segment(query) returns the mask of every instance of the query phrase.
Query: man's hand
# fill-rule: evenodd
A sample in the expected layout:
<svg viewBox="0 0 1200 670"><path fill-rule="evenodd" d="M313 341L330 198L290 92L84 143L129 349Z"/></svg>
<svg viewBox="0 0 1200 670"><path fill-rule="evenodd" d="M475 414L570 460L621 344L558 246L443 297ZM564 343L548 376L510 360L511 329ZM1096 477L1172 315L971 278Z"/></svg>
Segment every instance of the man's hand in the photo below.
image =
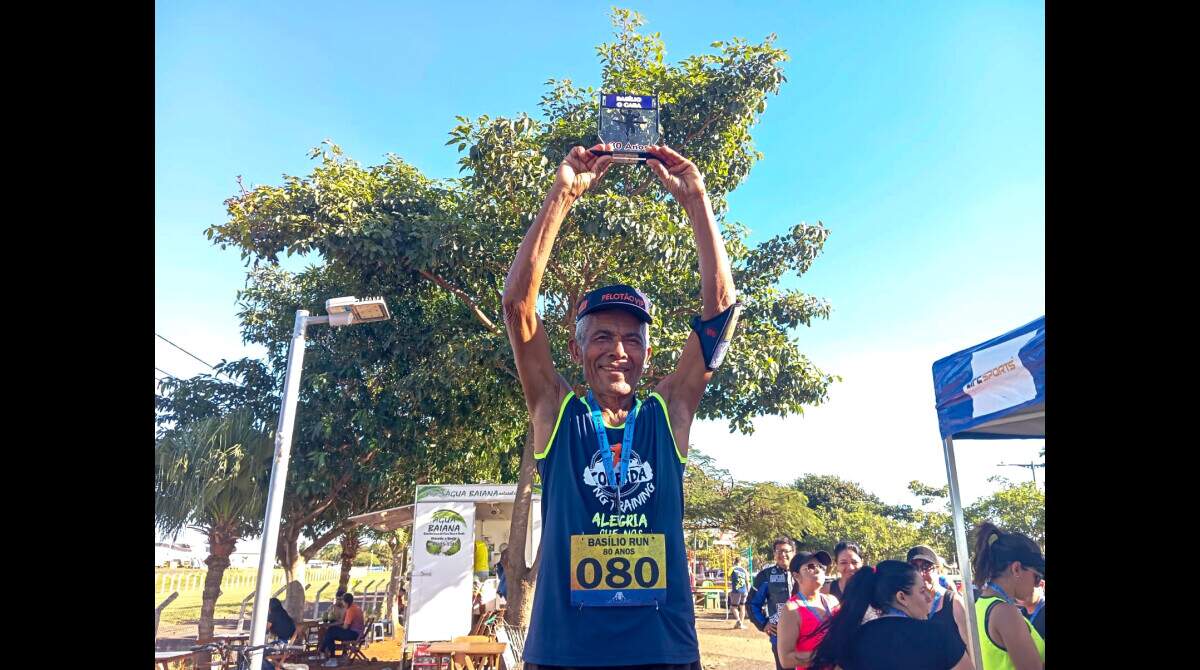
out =
<svg viewBox="0 0 1200 670"><path fill-rule="evenodd" d="M660 180L664 186L681 205L686 206L700 201L705 194L704 178L695 164L664 144L647 147L646 152L656 157L647 159L646 164Z"/></svg>
<svg viewBox="0 0 1200 670"><path fill-rule="evenodd" d="M770 622L765 625L763 632L770 636L777 636L777 623Z"/></svg>
<svg viewBox="0 0 1200 670"><path fill-rule="evenodd" d="M597 156L581 146L576 146L571 149L558 168L554 188L563 190L575 199L579 197L602 178L612 164L612 159L610 155ZM598 144L593 146L591 150L612 150L608 145Z"/></svg>

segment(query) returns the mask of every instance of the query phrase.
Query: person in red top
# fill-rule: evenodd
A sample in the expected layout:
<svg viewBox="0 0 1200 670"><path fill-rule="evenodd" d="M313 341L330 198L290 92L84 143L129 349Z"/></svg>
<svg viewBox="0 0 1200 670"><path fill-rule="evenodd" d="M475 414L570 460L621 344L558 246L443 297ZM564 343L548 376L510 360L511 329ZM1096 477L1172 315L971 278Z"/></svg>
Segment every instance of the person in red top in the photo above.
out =
<svg viewBox="0 0 1200 670"><path fill-rule="evenodd" d="M335 640L350 641L357 640L365 626L365 616L360 606L354 604L353 594L347 593L342 597L346 607L345 617L341 626L335 624L328 628L319 646L319 652L332 656ZM332 658L324 665L328 667L336 667L336 661Z"/></svg>
<svg viewBox="0 0 1200 670"><path fill-rule="evenodd" d="M821 592L827 570L832 562L828 553L820 550L816 552L800 552L792 558L789 567L797 586L797 593L788 600L781 611L778 624L777 655L780 665L784 668L806 668L815 649L823 637L823 632L817 633L819 627L839 610L839 602L835 596Z"/></svg>

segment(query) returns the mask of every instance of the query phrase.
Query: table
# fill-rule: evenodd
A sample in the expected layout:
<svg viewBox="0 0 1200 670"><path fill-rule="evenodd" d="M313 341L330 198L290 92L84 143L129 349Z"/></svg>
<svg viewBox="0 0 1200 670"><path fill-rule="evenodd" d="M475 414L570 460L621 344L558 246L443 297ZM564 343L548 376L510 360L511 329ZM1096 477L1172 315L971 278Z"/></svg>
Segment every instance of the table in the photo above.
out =
<svg viewBox="0 0 1200 670"><path fill-rule="evenodd" d="M155 651L155 666L161 666L161 670L168 670L171 663L179 661L186 661L191 658L193 652L189 651Z"/></svg>
<svg viewBox="0 0 1200 670"><path fill-rule="evenodd" d="M297 628L300 633L300 637L301 643L306 647L306 653L315 651L323 634L330 624L317 619L307 619L297 623ZM315 633L316 639L311 638Z"/></svg>
<svg viewBox="0 0 1200 670"><path fill-rule="evenodd" d="M232 633L214 634L213 641L223 641L232 646L237 646L237 643L241 643L243 646L249 643L250 635L249 631L244 633Z"/></svg>
<svg viewBox="0 0 1200 670"><path fill-rule="evenodd" d="M312 645L308 651L316 651L327 630L334 625L340 625L340 622L326 622L313 619L313 623L307 626L305 632L305 644L306 648ZM315 641L312 640L313 630L314 626L316 628L315 635Z"/></svg>
<svg viewBox="0 0 1200 670"><path fill-rule="evenodd" d="M475 670L473 657L485 660L494 668L499 668L500 655L507 649L507 644L498 642L478 642L462 643L440 642L429 645L427 653L434 654L451 655L451 670L460 670L464 668L468 670Z"/></svg>

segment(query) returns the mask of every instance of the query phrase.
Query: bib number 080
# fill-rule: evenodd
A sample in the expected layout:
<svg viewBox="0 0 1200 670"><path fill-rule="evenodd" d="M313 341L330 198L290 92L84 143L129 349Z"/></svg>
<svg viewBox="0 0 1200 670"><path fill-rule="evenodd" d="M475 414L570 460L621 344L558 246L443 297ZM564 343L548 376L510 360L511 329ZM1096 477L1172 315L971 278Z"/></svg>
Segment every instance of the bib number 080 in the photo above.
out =
<svg viewBox="0 0 1200 670"><path fill-rule="evenodd" d="M602 582L607 587L613 589L627 589L636 582L638 588L652 588L658 583L660 570L658 563L653 558L646 556L639 557L633 563L627 558L618 556L607 559L603 565L597 558L587 557L577 563L575 576L578 584L584 589L593 589L599 587Z"/></svg>

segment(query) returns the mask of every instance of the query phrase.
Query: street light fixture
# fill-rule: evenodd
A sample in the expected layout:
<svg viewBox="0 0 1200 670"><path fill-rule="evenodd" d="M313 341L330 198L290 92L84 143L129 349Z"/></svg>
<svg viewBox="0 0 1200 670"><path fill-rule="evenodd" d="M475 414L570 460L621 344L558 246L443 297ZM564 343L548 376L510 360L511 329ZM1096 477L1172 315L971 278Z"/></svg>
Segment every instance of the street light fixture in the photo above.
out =
<svg viewBox="0 0 1200 670"><path fill-rule="evenodd" d="M255 598L252 617L250 645L257 646L265 643L266 624L280 520L285 486L303 362L306 329L308 325L326 324L336 327L387 320L391 315L382 297L371 297L360 300L352 295L327 300L325 305L328 315L312 317L307 310L297 310L284 381L284 392L275 437L275 448L264 522ZM250 667L257 668L261 665L262 650L252 652Z"/></svg>

